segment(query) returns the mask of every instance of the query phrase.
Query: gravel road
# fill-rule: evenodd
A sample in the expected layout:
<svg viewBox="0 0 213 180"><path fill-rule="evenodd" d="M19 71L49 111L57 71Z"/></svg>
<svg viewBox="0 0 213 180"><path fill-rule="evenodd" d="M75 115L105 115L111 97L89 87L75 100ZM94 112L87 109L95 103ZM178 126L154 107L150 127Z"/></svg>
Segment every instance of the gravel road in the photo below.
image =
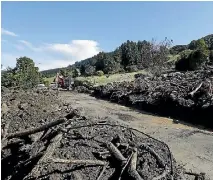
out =
<svg viewBox="0 0 213 180"><path fill-rule="evenodd" d="M138 129L158 139L163 141L168 144L172 151L172 152L178 163L184 165L185 168L196 172L204 172L213 180L213 132L205 131L200 128L194 127L192 125L186 124L180 122L176 124L172 119L156 116L155 116L137 111L130 108L108 102L107 101L99 100L95 98L85 94L81 94L70 92L60 92L59 94L60 98L72 104L73 107L81 110L82 114L89 118L97 120L113 120L130 126Z"/></svg>

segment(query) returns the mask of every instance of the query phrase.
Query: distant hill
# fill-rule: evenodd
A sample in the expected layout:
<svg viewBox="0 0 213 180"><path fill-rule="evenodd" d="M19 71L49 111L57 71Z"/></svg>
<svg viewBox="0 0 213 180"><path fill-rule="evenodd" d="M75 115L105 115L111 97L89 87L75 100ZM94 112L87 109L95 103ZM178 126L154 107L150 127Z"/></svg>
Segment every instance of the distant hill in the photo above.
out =
<svg viewBox="0 0 213 180"><path fill-rule="evenodd" d="M148 64L147 59L147 53L150 49L150 42L144 40L144 41L133 42L128 40L113 51L111 52L102 52L90 58L77 62L74 64L64 68L68 71L71 71L76 68L80 69L81 74L86 76L93 75L98 71L102 71L106 74L112 74L122 72L130 72L140 70L146 68ZM171 54L175 55L185 50L189 49L193 50L193 44L198 40L193 40L187 45L178 45L174 46L169 50ZM199 39L204 39L204 40L210 51L213 49L213 34L211 34ZM55 76L55 74L63 68L55 68L57 69L52 69L44 71L41 71L44 76L49 77Z"/></svg>

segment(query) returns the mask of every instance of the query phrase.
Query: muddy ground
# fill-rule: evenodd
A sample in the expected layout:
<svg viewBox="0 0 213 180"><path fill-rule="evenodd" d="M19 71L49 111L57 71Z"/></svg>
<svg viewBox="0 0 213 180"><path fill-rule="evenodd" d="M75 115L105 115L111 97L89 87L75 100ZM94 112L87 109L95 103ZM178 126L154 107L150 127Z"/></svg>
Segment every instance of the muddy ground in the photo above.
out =
<svg viewBox="0 0 213 180"><path fill-rule="evenodd" d="M106 101L100 100L85 94L80 94L69 92L59 92L59 98L66 101L71 104L73 108L79 109L83 115L94 120L98 120L113 121L125 124L142 131L158 139L163 141L169 145L174 156L178 163L183 165L186 169L191 170L197 172L204 172L213 180L213 132L204 130L200 127L194 127L190 124L186 124L167 118L156 116L142 112L137 111L123 106L112 103Z"/></svg>

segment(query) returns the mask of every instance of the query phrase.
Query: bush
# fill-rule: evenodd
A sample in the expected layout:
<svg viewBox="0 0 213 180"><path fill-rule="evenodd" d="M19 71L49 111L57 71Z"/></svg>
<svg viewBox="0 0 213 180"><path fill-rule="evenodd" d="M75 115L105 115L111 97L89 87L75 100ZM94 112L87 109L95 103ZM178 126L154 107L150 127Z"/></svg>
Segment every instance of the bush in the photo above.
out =
<svg viewBox="0 0 213 180"><path fill-rule="evenodd" d="M138 69L136 65L130 65L132 66L127 66L126 68L127 72L134 72L138 71Z"/></svg>
<svg viewBox="0 0 213 180"><path fill-rule="evenodd" d="M99 76L103 76L104 74L104 72L100 70L96 72L96 75Z"/></svg>
<svg viewBox="0 0 213 180"><path fill-rule="evenodd" d="M46 87L49 87L50 83L47 79L46 81L45 79L44 84Z"/></svg>
<svg viewBox="0 0 213 180"><path fill-rule="evenodd" d="M170 54L174 55L179 54L179 53L184 51L187 50L188 46L186 45L175 45L177 46L173 46L170 50Z"/></svg>
<svg viewBox="0 0 213 180"><path fill-rule="evenodd" d="M182 55L182 57L176 62L175 67L176 69L181 71L194 70L201 68L207 61L208 59L208 52L205 50L194 50L196 51L192 51L189 55Z"/></svg>
<svg viewBox="0 0 213 180"><path fill-rule="evenodd" d="M180 53L180 58L188 58L192 51L193 50L185 50Z"/></svg>
<svg viewBox="0 0 213 180"><path fill-rule="evenodd" d="M84 86L88 88L93 86L93 85L90 81L86 80L79 80L75 79L74 81L74 85L75 87L80 86Z"/></svg>

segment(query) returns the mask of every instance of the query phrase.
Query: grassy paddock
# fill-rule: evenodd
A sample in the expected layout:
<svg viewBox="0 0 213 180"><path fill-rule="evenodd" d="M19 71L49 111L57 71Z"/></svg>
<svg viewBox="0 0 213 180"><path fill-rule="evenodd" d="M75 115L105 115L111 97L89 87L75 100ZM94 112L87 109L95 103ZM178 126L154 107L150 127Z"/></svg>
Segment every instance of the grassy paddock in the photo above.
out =
<svg viewBox="0 0 213 180"><path fill-rule="evenodd" d="M134 72L130 73L116 74L109 75L108 79L107 76L108 75L98 76L81 77L77 77L76 79L80 81L88 81L96 85L104 85L111 82L117 82L126 81L130 81L134 80L134 75L140 73L146 74L146 72L142 70L143 71Z"/></svg>

